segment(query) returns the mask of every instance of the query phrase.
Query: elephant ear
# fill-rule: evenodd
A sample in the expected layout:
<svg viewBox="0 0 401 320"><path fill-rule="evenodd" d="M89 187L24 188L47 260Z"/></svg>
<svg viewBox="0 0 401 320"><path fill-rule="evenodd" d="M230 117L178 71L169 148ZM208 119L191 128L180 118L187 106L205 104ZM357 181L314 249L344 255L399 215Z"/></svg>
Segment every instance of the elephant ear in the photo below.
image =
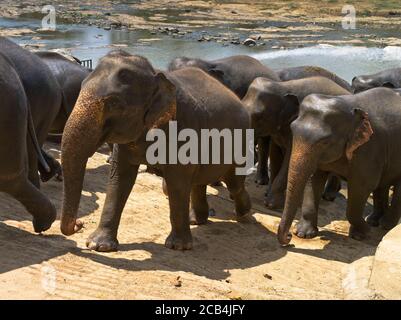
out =
<svg viewBox="0 0 401 320"><path fill-rule="evenodd" d="M298 115L299 111L299 100L297 96L293 94L289 93L285 94L283 98L285 103L284 106L281 111L279 117L279 126L281 127L284 125L290 124Z"/></svg>
<svg viewBox="0 0 401 320"><path fill-rule="evenodd" d="M176 109L176 88L174 84L169 80L166 77L163 72L158 72L155 76L156 88L149 105L145 113L144 120L145 126L149 128L157 127L171 120L175 117Z"/></svg>
<svg viewBox="0 0 401 320"><path fill-rule="evenodd" d="M346 145L346 156L349 161L352 159L354 151L367 142L368 142L373 133L373 132L368 116L366 112L358 108L353 111L355 118L356 116L356 121L357 125L356 125L353 133L352 133L350 138Z"/></svg>

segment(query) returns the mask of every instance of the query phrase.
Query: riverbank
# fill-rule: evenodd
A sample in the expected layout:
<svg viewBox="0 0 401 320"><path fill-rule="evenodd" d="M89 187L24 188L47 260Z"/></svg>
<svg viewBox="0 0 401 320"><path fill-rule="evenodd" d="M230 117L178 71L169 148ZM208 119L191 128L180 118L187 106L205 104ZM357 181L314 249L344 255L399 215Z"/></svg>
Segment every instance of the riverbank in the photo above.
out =
<svg viewBox="0 0 401 320"><path fill-rule="evenodd" d="M100 4L96 1L69 1L53 0L51 4L56 8L58 22L93 25L106 30L116 29L148 31L150 35L165 34L175 38L184 38L199 41L212 41L227 45L232 44L236 45L267 46L271 48L290 48L308 46L314 44L351 45L385 46L401 44L398 34L401 27L401 7L396 0L374 1L361 0L356 3L357 22L355 30L342 30L341 22L344 15L341 11L345 2L337 0L303 1L260 1L230 0L207 1L201 0L194 1L176 0L132 1L128 2L105 0ZM35 18L40 19L45 15L40 12L45 3L33 1L17 1L5 0L0 3L0 16L12 18ZM12 35L13 30L0 30L0 34ZM245 39L253 39L247 43Z"/></svg>

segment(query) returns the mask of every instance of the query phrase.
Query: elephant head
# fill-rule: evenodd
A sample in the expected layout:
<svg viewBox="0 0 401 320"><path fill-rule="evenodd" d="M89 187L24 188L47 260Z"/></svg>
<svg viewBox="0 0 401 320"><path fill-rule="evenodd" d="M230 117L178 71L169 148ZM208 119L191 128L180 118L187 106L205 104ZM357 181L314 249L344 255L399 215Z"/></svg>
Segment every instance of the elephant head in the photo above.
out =
<svg viewBox="0 0 401 320"><path fill-rule="evenodd" d="M171 71L178 70L183 68L194 67L198 68L202 70L218 80L219 81L227 85L224 80L224 72L214 62L206 61L201 59L182 57L178 57L180 58L176 58L169 63L168 70Z"/></svg>
<svg viewBox="0 0 401 320"><path fill-rule="evenodd" d="M284 210L278 232L278 241L284 245L288 244L291 238L289 231L298 207L301 205L304 189L308 180L320 165L332 163L344 157L350 162L356 150L363 145L368 142L373 132L366 112L358 108L354 108L347 103L344 97L336 97L312 94L306 97L300 105L299 117L291 125L293 136L292 150L289 168L287 190Z"/></svg>
<svg viewBox="0 0 401 320"><path fill-rule="evenodd" d="M297 96L289 91L279 82L272 81L268 79L259 77L255 79L251 84L245 96L242 100L243 104L247 109L250 114L251 118L252 127L255 131L255 137L267 136L278 132L283 127L290 124L298 115L299 105L299 100Z"/></svg>
<svg viewBox="0 0 401 320"><path fill-rule="evenodd" d="M87 160L104 142L120 144L134 143L149 129L169 120L175 111L176 101L176 91L175 87L162 72L156 72L146 58L139 56L131 55L123 51L114 51L103 57L93 72L85 80L75 106L66 124L62 141L62 154L61 158L64 176L64 190L61 223L61 231L66 235L70 235L80 229L82 225L76 218L80 199Z"/></svg>
<svg viewBox="0 0 401 320"><path fill-rule="evenodd" d="M374 88L378 87L397 88L399 84L395 83L392 79L386 79L383 75L379 74L369 75L365 75L354 77L352 80L352 86L353 92L354 94L358 93Z"/></svg>

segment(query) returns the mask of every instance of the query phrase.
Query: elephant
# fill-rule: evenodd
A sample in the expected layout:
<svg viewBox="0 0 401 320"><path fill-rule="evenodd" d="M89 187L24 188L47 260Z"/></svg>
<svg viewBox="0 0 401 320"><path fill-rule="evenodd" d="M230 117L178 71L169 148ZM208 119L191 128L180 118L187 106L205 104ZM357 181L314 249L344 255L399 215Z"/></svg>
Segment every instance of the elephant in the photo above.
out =
<svg viewBox="0 0 401 320"><path fill-rule="evenodd" d="M27 70L35 71L35 59L26 61L25 65L21 65L17 69L15 62L18 62L19 50L23 50L18 47L13 50L13 61L5 55L4 40L0 38L0 96L2 100L0 108L0 151L1 155L0 176L0 191L9 194L21 203L33 217L33 226L35 232L39 233L48 230L56 218L56 209L49 199L39 190L39 181L37 177L38 160L47 173L48 169L37 139L30 108L31 104L27 97L27 82L34 77L35 82L31 83L30 90L40 90L38 83L43 80L47 81L46 74L39 72L27 72ZM48 87L42 87L51 91L50 81ZM42 101L38 96L38 101Z"/></svg>
<svg viewBox="0 0 401 320"><path fill-rule="evenodd" d="M216 60L208 61L200 59L181 57L172 60L167 69L171 71L187 67L196 67L201 69L218 80L231 90L241 99L244 97L250 85L255 78L260 77L264 77L276 81L281 81L276 73L256 59L245 55L237 55ZM257 151L258 161L255 182L261 185L265 185L269 183L269 177L267 164L270 139L269 137L262 137L257 140L258 153Z"/></svg>
<svg viewBox="0 0 401 320"><path fill-rule="evenodd" d="M61 219L61 230L64 235L70 235L82 228L82 223L77 216L87 159L105 142L114 144L111 168L106 197L99 226L88 238L87 245L91 250L106 251L118 250L117 230L123 209L134 184L140 164L148 164L147 150L154 144L145 138L154 127L164 132L167 138L164 144L169 151L170 138L174 136L168 129L172 120L176 121L178 131L191 128L199 135L202 129L230 130L238 129L242 132L250 127L249 115L238 98L222 84L198 68L186 68L181 70L166 72L155 70L148 60L142 56L132 55L122 50L117 50L109 53L101 59L92 73L84 80L79 97L65 128L62 143L61 161L64 174L64 188ZM208 183L221 179L225 182L234 201L237 218L240 220L250 212L251 205L249 196L244 186L245 175L235 175L240 163L200 164L193 162L186 164L172 161L151 163L157 170L161 171L167 185L172 230L165 242L166 247L181 250L192 249L192 238L190 230L190 209L199 224L206 223L208 218L208 206L206 196L206 187Z"/></svg>
<svg viewBox="0 0 401 320"><path fill-rule="evenodd" d="M353 92L351 85L345 80L330 71L318 66L297 66L299 67L294 67L282 69L276 72L277 74L282 81L294 80L303 78L319 76L327 78L333 81L346 90L350 92Z"/></svg>
<svg viewBox="0 0 401 320"><path fill-rule="evenodd" d="M401 68L393 68L391 69L387 69L374 74L357 76L352 79L352 87L354 93L358 93L372 88L379 87L397 88L401 88Z"/></svg>
<svg viewBox="0 0 401 320"><path fill-rule="evenodd" d="M365 238L369 229L369 225L379 225L388 230L397 224L401 214L401 151L396 141L401 138L401 96L389 88L374 88L367 91L353 95L336 96L313 94L306 97L300 107L299 117L291 124L293 139L292 152L290 160L287 191L284 210L277 234L279 242L286 246L291 240L290 228L298 207L302 204L302 216L296 227L295 234L302 238L316 237L318 231L317 225L319 200L324 179L328 172L333 172L347 180L348 186L348 195L346 216L350 224L349 234L353 239L361 240ZM363 218L363 211L368 198L373 191L374 210L366 222ZM388 200L388 188L394 186L394 191L390 207Z"/></svg>
<svg viewBox="0 0 401 320"><path fill-rule="evenodd" d="M52 125L49 132L52 135L59 135L63 133L64 127L67 120L72 111L80 91L82 81L88 76L91 71L88 69L80 65L75 59L73 61L56 52L46 51L35 53L49 68L56 79L61 91L62 99L60 108L55 120Z"/></svg>
<svg viewBox="0 0 401 320"><path fill-rule="evenodd" d="M320 77L311 77L302 79L279 82L272 81L264 78L256 78L250 86L246 95L242 100L244 105L250 113L252 126L255 131L255 139L261 136L271 136L272 140L270 146L270 162L271 176L265 200L265 205L272 209L282 209L284 205L286 185L289 161L291 153L291 145L292 137L290 127L291 122L298 116L299 109L299 105L306 96L312 93L318 93L336 95L343 95L350 94L349 92L328 78ZM338 179L332 178L329 182L326 190L327 198L333 197L332 194L336 194L340 186Z"/></svg>

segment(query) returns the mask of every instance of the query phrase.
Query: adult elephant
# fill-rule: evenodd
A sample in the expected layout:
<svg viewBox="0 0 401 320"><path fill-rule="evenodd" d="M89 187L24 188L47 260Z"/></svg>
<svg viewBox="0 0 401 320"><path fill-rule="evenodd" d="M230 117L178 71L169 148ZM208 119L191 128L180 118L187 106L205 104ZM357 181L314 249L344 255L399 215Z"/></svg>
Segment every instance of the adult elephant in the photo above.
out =
<svg viewBox="0 0 401 320"><path fill-rule="evenodd" d="M286 81L318 76L327 78L331 80L339 85L349 92L353 92L351 85L345 80L340 77L334 73L328 70L318 66L299 66L295 67L287 68L277 71L277 74L282 81Z"/></svg>
<svg viewBox="0 0 401 320"><path fill-rule="evenodd" d="M46 80L42 84L51 94L51 80L40 68L38 72L26 73L27 69L31 67L35 70L35 61L26 60L24 67L16 68L16 62L22 62L18 60L20 48L11 46L13 58L3 54L8 51L8 43L0 38L0 95L2 100L0 106L0 151L1 155L0 176L0 191L8 193L23 204L28 212L32 214L34 231L39 233L49 229L56 217L56 209L47 197L39 190L38 167L38 158L42 167L47 171L47 164L43 157L36 135L34 123L32 119L31 102L28 98L27 92L33 92L26 89L41 90L36 81ZM35 79L31 87L27 86L29 79ZM38 97L36 101L46 102ZM35 117L38 122L40 117Z"/></svg>
<svg viewBox="0 0 401 320"><path fill-rule="evenodd" d="M319 198L327 171L334 172L348 181L348 198L346 215L350 225L349 235L356 239L364 239L368 230L368 225L363 218L364 207L371 191L374 195L374 212L367 220L373 225L381 224L386 229L394 227L400 218L401 210L401 150L395 141L401 138L401 97L394 91L384 88L375 88L359 94L342 96L312 95L305 98L300 107L299 117L292 123L293 145L289 169L287 193L284 212L278 229L278 239L281 244L288 244L291 237L289 231L297 210L303 199L302 214L295 233L300 237L314 237L317 233L317 217ZM391 186L395 186L390 208L388 204L388 189Z"/></svg>
<svg viewBox="0 0 401 320"><path fill-rule="evenodd" d="M223 85L199 69L191 68L165 73L155 71L146 58L129 54L123 51L114 51L102 58L96 68L84 82L79 98L65 128L62 143L62 165L64 173L64 192L62 208L61 231L66 235L71 235L82 227L82 223L77 219L77 214L87 160L103 142L113 143L114 147L111 172L106 199L98 229L90 236L87 242L88 247L95 250L106 251L117 250L117 231L122 211L134 184L140 163L148 163L147 151L153 141L147 141L146 137L150 128L159 128L166 136L166 150L170 149L170 138L177 139L172 132L169 136L169 120L176 120L178 132L184 129L190 129L200 138L202 129L225 129L231 132L235 129L246 130L250 125L249 115L237 97ZM221 178L225 181L235 204L237 216L241 217L250 211L250 198L244 187L245 175L235 175L237 164L180 164L171 160L169 164L152 163L162 174L167 184L172 230L166 241L166 247L183 250L192 248L192 238L189 225L189 204L191 199L192 210L198 223L205 223L208 218L208 206L206 198L206 185ZM177 154L173 152L169 154L169 159L173 159ZM240 142L245 143L244 136ZM184 142L179 142L179 148Z"/></svg>
<svg viewBox="0 0 401 320"><path fill-rule="evenodd" d="M171 71L189 67L196 67L201 69L218 80L231 90L241 99L244 97L250 85L255 78L262 77L276 81L281 81L276 73L256 59L245 55L238 55L210 61L200 59L181 57L172 60L167 69ZM267 163L270 139L267 135L257 139L258 153L258 162L255 180L259 185L264 185L269 183L269 179Z"/></svg>
<svg viewBox="0 0 401 320"><path fill-rule="evenodd" d="M252 125L255 131L255 138L262 136L272 136L270 152L271 183L269 184L265 201L266 206L272 209L282 209L284 206L286 185L289 161L291 153L292 137L290 126L291 122L298 116L299 109L299 105L306 96L312 93L316 93L336 95L345 95L350 93L346 90L334 82L324 77L311 77L302 79L279 82L272 81L264 78L257 78L252 82L246 95L242 101L244 105L250 113ZM330 197L338 191L339 181L333 178L328 185L326 192Z"/></svg>
<svg viewBox="0 0 401 320"><path fill-rule="evenodd" d="M64 127L67 120L72 111L78 97L81 87L82 81L90 74L90 70L82 66L74 59L73 61L56 52L45 51L47 52L37 52L35 53L49 68L56 79L60 89L62 98L60 108L55 120L51 126L49 133L53 135L56 134L58 135L63 133Z"/></svg>
<svg viewBox="0 0 401 320"><path fill-rule="evenodd" d="M354 93L358 93L372 88L379 87L397 88L401 88L401 68L393 68L391 69L387 69L374 74L366 75L362 75L354 77L352 81L352 86Z"/></svg>

